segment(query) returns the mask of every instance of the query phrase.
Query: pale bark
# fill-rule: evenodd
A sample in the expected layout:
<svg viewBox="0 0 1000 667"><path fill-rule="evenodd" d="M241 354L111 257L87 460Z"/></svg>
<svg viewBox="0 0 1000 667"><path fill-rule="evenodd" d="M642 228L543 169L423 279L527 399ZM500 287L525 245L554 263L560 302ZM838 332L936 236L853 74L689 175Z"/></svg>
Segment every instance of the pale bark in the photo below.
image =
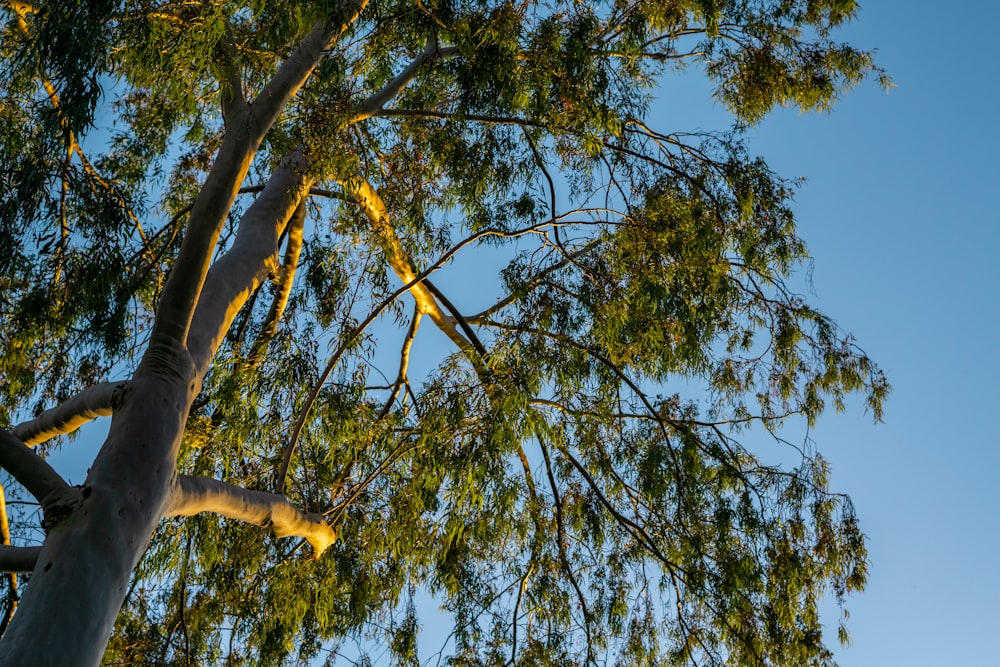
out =
<svg viewBox="0 0 1000 667"><path fill-rule="evenodd" d="M192 395L191 386L185 377L185 358L179 355L169 366L180 370L170 377L140 370L118 400L108 439L97 456L74 510L52 524L18 608L0 644L0 665L18 665L74 667L99 665L134 569L159 520L173 480L178 449ZM169 350L160 349L161 363L167 367ZM34 453L18 442L23 452Z"/></svg>
<svg viewBox="0 0 1000 667"><path fill-rule="evenodd" d="M329 526L321 515L303 512L290 504L283 496L241 488L214 479L182 475L177 478L169 503L164 511L164 516L190 516L204 512L209 512L256 525L271 528L277 537L301 537L307 540L313 549L313 557L318 558L336 539L336 532Z"/></svg>
<svg viewBox="0 0 1000 667"><path fill-rule="evenodd" d="M37 445L57 436L74 432L84 424L99 417L112 415L113 395L125 386L125 382L110 382L91 386L58 406L45 411L33 419L14 426L10 432L29 447Z"/></svg>
<svg viewBox="0 0 1000 667"><path fill-rule="evenodd" d="M167 281L159 303L151 337L151 347L161 344L181 344L187 339L198 298L207 277L213 251L217 244L220 232L261 141L294 95L304 84L326 50L357 19L368 0L348 0L341 5L342 20L318 22L251 103L228 110L226 133L215 161L192 207L189 225L176 262Z"/></svg>
<svg viewBox="0 0 1000 667"><path fill-rule="evenodd" d="M22 485L45 507L47 503L59 502L65 500L71 492L72 487L46 462L8 431L0 429L0 466L8 472Z"/></svg>
<svg viewBox="0 0 1000 667"><path fill-rule="evenodd" d="M308 192L311 183L308 171L310 164L299 150L281 162L258 197L243 215L232 248L213 265L201 295L187 339L187 346L199 377L207 372L213 357L239 310L256 288L272 274L277 273L278 240L282 230Z"/></svg>

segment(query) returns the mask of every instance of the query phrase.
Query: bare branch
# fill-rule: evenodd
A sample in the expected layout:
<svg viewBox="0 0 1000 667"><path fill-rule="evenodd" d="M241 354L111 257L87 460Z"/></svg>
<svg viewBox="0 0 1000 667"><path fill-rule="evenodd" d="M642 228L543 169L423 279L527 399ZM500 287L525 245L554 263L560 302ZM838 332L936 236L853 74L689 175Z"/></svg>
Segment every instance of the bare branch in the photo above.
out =
<svg viewBox="0 0 1000 667"><path fill-rule="evenodd" d="M430 38L423 50L410 64L379 91L355 105L354 115L350 122L357 122L380 114L383 106L394 98L415 78L417 70L424 64L455 55L458 51L453 47L442 48L438 46L435 39Z"/></svg>
<svg viewBox="0 0 1000 667"><path fill-rule="evenodd" d="M41 547L17 547L4 545L0 545L0 572L9 573L31 572L34 568L38 557L41 551Z"/></svg>
<svg viewBox="0 0 1000 667"><path fill-rule="evenodd" d="M176 350L184 346L221 230L260 143L293 95L300 89L320 60L324 51L356 20L368 0L346 0L342 6L342 16L335 21L319 21L265 86L243 114L227 123L227 131L214 163L192 207L189 226L175 264L162 293L150 339L150 351L160 346L169 350ZM156 354L149 356L155 362Z"/></svg>
<svg viewBox="0 0 1000 667"><path fill-rule="evenodd" d="M65 480L46 462L37 455L20 440L8 431L0 429L0 466L8 472L34 496L44 507L47 499L71 488Z"/></svg>
<svg viewBox="0 0 1000 667"><path fill-rule="evenodd" d="M89 387L58 406L45 411L33 419L14 426L10 431L12 435L29 447L40 444L56 436L72 433L86 423L99 417L111 415L115 393L126 386L126 382L108 382Z"/></svg>
<svg viewBox="0 0 1000 667"><path fill-rule="evenodd" d="M176 481L172 495L163 516L191 516L205 511L260 526L271 527L277 537L302 537L312 545L314 559L319 557L336 539L336 533L320 515L303 512L293 506L283 496L246 489L208 478L179 475Z"/></svg>
<svg viewBox="0 0 1000 667"><path fill-rule="evenodd" d="M233 247L213 265L207 277L187 338L187 346L196 370L201 375L206 371L214 354L243 303L269 275L277 273L278 239L282 229L290 219L309 190L309 161L299 150L284 159L272 175L264 189L242 217Z"/></svg>

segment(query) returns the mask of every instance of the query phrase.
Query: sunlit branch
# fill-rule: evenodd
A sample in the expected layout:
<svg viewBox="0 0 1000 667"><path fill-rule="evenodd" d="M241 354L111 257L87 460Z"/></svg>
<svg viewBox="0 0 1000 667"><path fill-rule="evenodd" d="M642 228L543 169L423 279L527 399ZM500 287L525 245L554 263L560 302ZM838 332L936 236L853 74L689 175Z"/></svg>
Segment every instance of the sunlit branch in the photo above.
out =
<svg viewBox="0 0 1000 667"><path fill-rule="evenodd" d="M368 0L346 0L340 9L343 16L330 21L319 21L299 44L240 117L227 125L228 130L208 175L192 207L189 226L176 261L162 293L150 339L150 352L160 349L176 351L184 347L221 230L260 143L292 97L304 84L326 50L357 18ZM147 357L155 363L156 353Z"/></svg>
<svg viewBox="0 0 1000 667"><path fill-rule="evenodd" d="M392 226L385 206L378 194L368 181L359 176L342 182L343 187L356 196L362 209L372 226L378 245L383 251L389 264L403 283L412 283L417 275L413 264ZM454 319L443 314L432 291L425 283L421 281L413 284L410 290L421 312L426 315L462 350L468 352L474 349L474 345L457 331Z"/></svg>
<svg viewBox="0 0 1000 667"><path fill-rule="evenodd" d="M72 433L86 423L99 417L111 415L115 393L127 385L123 382L108 382L89 387L58 406L45 411L33 419L14 426L10 432L27 446L36 446L56 436Z"/></svg>
<svg viewBox="0 0 1000 667"><path fill-rule="evenodd" d="M277 286L268 312L261 330L254 343L247 361L249 367L255 366L264 348L277 331L278 324L285 310L292 287L303 243L303 233L306 214L306 198L302 197L287 226L287 237L285 255L277 277Z"/></svg>
<svg viewBox="0 0 1000 667"><path fill-rule="evenodd" d="M283 496L241 488L214 479L181 475L177 479L171 496L163 513L165 517L188 516L208 512L264 527L271 527L277 537L301 537L307 540L313 548L313 557L318 558L337 538L336 532L320 515L304 512L294 507Z"/></svg>
<svg viewBox="0 0 1000 667"><path fill-rule="evenodd" d="M492 236L512 238L539 233L548 223L542 224L513 232L501 230L485 230L474 234L455 244L425 269L382 301L363 321L344 337L324 368L317 381L313 386L291 430L284 449L282 461L277 474L274 488L276 493L283 493L288 469L299 438L313 406L330 375L344 354L363 332L400 296L410 290L436 271L462 249L478 240ZM591 248L589 243L584 250Z"/></svg>
<svg viewBox="0 0 1000 667"><path fill-rule="evenodd" d="M487 356L487 351L467 320L454 305L428 278L423 282L435 297L445 308L459 325L463 332L477 352L481 360L485 361Z"/></svg>

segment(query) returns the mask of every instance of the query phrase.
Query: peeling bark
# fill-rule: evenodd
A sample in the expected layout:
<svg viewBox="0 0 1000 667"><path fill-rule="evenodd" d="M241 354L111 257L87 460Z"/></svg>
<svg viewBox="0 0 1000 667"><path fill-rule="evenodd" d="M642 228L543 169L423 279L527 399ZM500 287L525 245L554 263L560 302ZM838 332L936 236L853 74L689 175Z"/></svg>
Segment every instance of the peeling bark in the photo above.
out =
<svg viewBox="0 0 1000 667"><path fill-rule="evenodd" d="M290 504L283 496L241 488L213 479L183 475L178 477L169 503L164 511L164 516L191 516L205 511L260 526L270 526L277 537L301 537L307 540L313 549L313 557L318 558L336 539L336 532L325 521L321 515L303 512Z"/></svg>

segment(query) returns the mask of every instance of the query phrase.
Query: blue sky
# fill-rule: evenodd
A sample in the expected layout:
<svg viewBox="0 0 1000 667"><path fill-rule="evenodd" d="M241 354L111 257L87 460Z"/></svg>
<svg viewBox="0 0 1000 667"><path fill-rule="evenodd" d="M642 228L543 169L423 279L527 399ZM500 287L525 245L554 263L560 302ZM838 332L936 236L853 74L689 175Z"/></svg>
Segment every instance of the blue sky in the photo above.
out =
<svg viewBox="0 0 1000 667"><path fill-rule="evenodd" d="M1000 574L997 566L1000 451L992 424L1000 357L994 338L1000 318L996 253L1000 243L1000 215L994 202L1000 183L1000 132L996 119L1000 60L995 51L1000 5L969 0L949 3L947 11L930 1L868 0L857 21L839 34L846 41L878 51L878 63L889 71L897 85L888 96L872 81L844 98L829 115L778 111L750 132L751 147L784 176L809 178L796 197L800 231L814 254L810 301L835 318L886 371L894 387L883 424L875 425L857 402L847 414L824 416L810 436L833 465L833 487L852 495L869 542L871 566L868 591L848 601L853 645L836 653L843 667L973 665L996 664L995 634L1000 626ZM678 93L698 85L685 80L665 90L657 130L724 129L727 122L720 109Z"/></svg>
<svg viewBox="0 0 1000 667"><path fill-rule="evenodd" d="M871 82L845 97L830 114L775 113L751 133L751 144L781 175L809 178L796 197L800 231L813 253L812 301L858 337L859 344L883 366L894 386L883 424L874 426L857 404L848 414L824 416L811 435L820 451L833 463L833 486L852 495L869 542L871 564L869 590L849 601L853 646L836 651L842 666L894 665L921 666L996 664L996 632L1000 625L1000 574L997 567L1000 451L994 426L1000 356L995 338L1000 318L996 253L1000 243L1000 216L995 201L1000 185L996 35L1000 22L1000 4L970 1L949 3L946 13L940 3L868 0L856 22L840 33L845 41L878 50L878 62L890 72L897 86L887 95Z"/></svg>

